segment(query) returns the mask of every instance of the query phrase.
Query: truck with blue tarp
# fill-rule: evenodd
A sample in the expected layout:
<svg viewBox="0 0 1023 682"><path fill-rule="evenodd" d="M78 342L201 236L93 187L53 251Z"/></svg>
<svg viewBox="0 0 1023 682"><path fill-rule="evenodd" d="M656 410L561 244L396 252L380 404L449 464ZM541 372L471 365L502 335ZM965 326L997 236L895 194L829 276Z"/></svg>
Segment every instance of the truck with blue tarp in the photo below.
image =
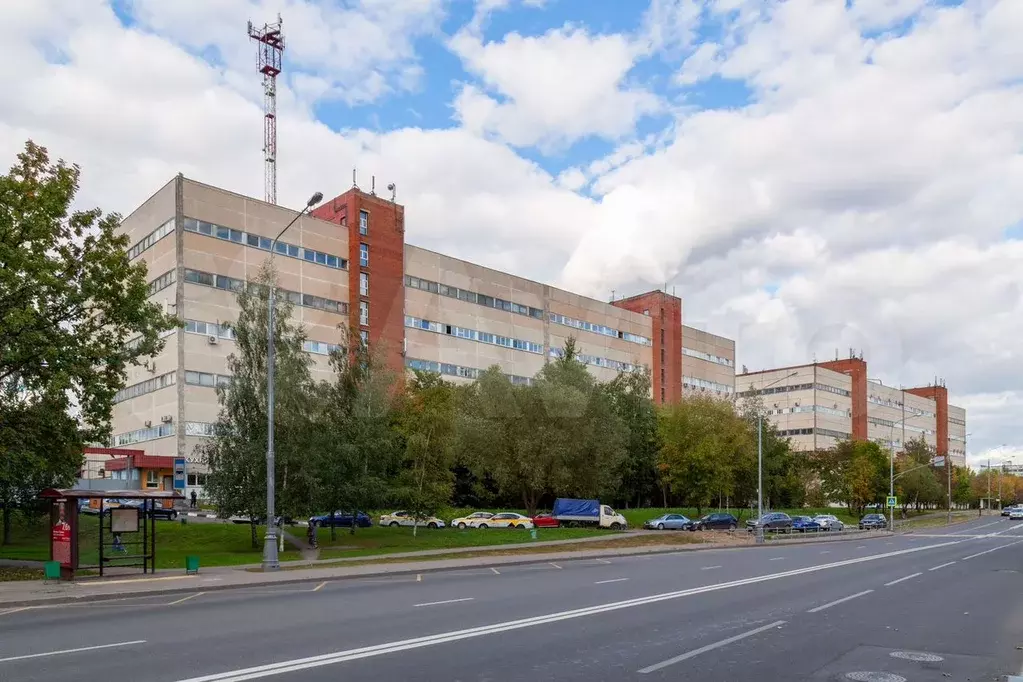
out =
<svg viewBox="0 0 1023 682"><path fill-rule="evenodd" d="M602 504L599 500L587 499L557 498L553 506L552 517L556 519L561 526L576 527L584 527L589 526L619 530L626 529L628 525L626 519L607 505Z"/></svg>

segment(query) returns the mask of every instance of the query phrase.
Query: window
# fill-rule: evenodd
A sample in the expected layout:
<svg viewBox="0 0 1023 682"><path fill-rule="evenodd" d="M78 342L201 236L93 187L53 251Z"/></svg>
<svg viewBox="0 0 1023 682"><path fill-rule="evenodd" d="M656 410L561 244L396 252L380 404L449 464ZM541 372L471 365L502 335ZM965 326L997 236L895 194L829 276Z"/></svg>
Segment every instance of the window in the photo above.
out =
<svg viewBox="0 0 1023 682"><path fill-rule="evenodd" d="M321 309L342 314L348 314L348 303L311 295L284 290L278 290L291 302L296 305ZM244 280L193 270L185 269L185 281L237 292L242 290L247 285Z"/></svg>
<svg viewBox="0 0 1023 682"><path fill-rule="evenodd" d="M406 358L405 366L411 369L444 375L472 379L478 378L479 370L475 368L412 358ZM506 374L505 376L509 379L510 383L517 385L528 385L533 381L528 377Z"/></svg>
<svg viewBox="0 0 1023 682"><path fill-rule="evenodd" d="M148 295L152 295L171 285L175 282L175 270L169 270L169 271L149 282L148 287Z"/></svg>
<svg viewBox="0 0 1023 682"><path fill-rule="evenodd" d="M174 217L165 222L159 227L128 249L128 255L131 261L164 237L174 232Z"/></svg>
<svg viewBox="0 0 1023 682"><path fill-rule="evenodd" d="M197 220L192 218L183 218L184 230L214 237L221 240L230 241L267 251L271 250L272 240L268 238L227 227ZM296 245L278 241L273 248L274 252L284 256L302 259L337 269L347 269L347 262L344 258L300 247ZM173 221L170 221L170 231L173 231Z"/></svg>
<svg viewBox="0 0 1023 682"><path fill-rule="evenodd" d="M159 487L160 483L159 476L159 472L156 470L150 469L146 471L146 487L151 489Z"/></svg>
<svg viewBox="0 0 1023 682"><path fill-rule="evenodd" d="M369 262L369 258L368 247L366 244L360 244L360 267L368 267Z"/></svg>
<svg viewBox="0 0 1023 682"><path fill-rule="evenodd" d="M175 384L175 374L172 372L146 380L124 388L117 392L113 399L113 403L119 403Z"/></svg>
<svg viewBox="0 0 1023 682"><path fill-rule="evenodd" d="M369 334L367 330L360 330L360 337L361 341L364 346L368 346L369 340Z"/></svg>
<svg viewBox="0 0 1023 682"><path fill-rule="evenodd" d="M360 325L368 326L369 308L368 302L360 301Z"/></svg>
<svg viewBox="0 0 1023 682"><path fill-rule="evenodd" d="M359 215L359 231L360 235L368 235L369 215L368 211L360 210Z"/></svg>
<svg viewBox="0 0 1023 682"><path fill-rule="evenodd" d="M359 275L359 287L361 296L368 296L368 289L369 285L368 278L368 273L360 272Z"/></svg>

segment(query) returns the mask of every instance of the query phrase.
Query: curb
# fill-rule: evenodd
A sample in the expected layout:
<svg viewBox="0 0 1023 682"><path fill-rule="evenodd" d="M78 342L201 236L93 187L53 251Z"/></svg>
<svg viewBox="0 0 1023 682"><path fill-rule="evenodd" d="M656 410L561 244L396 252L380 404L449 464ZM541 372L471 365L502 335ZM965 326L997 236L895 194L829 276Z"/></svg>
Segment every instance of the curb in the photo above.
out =
<svg viewBox="0 0 1023 682"><path fill-rule="evenodd" d="M10 608L125 600L163 595L173 595L200 592L218 592L242 589L265 588L280 585L342 581L381 577L400 576L449 572L453 571L518 566L556 561L560 563L605 558L657 555L716 550L735 550L809 544L839 542L887 537L892 534L886 532L867 537L857 531L856 535L829 539L798 539L742 546L708 543L702 546L661 547L624 552L611 550L579 557L578 553L541 559L525 556L519 559L460 566L431 566L427 564L422 567L328 577L322 576L304 576L261 583L179 587L130 593L116 593L74 596L66 596L0 602L0 611ZM304 569L294 569L296 573L301 573Z"/></svg>

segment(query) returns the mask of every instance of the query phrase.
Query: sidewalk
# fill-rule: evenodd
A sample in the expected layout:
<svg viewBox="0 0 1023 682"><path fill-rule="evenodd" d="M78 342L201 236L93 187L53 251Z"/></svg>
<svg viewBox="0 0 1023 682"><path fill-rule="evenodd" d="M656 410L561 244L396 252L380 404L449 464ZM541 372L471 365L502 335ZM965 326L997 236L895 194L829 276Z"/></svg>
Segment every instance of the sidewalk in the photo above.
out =
<svg viewBox="0 0 1023 682"><path fill-rule="evenodd" d="M13 608L226 590L253 587L310 583L338 580L422 574L456 570L482 569L531 564L721 549L736 549L820 542L836 542L869 537L884 537L886 532L857 532L841 536L779 539L762 545L725 543L705 543L686 545L659 544L636 547L520 554L388 563L370 563L354 565L344 561L318 562L314 567L266 573L250 571L238 566L201 570L199 575L188 576L179 571L162 571L155 576L83 579L73 583L47 584L35 581L0 582L0 616L7 609ZM437 549L414 553L401 553L407 558L437 554ZM488 551L510 551L522 549L522 545L502 545ZM351 560L394 559L394 555L378 556ZM556 541L548 544L563 544L570 541Z"/></svg>

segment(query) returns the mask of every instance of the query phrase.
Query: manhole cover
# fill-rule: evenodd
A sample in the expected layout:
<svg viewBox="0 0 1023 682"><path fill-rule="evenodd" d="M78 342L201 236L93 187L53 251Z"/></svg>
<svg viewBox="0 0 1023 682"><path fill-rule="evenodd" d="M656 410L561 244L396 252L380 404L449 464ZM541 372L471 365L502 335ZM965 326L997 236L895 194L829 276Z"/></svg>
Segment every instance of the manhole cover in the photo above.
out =
<svg viewBox="0 0 1023 682"><path fill-rule="evenodd" d="M871 672L860 671L856 672L850 672L845 675L846 679L856 682L907 682L906 678L895 674L882 672Z"/></svg>
<svg viewBox="0 0 1023 682"><path fill-rule="evenodd" d="M894 651L889 654L891 657L918 662L929 662L934 663L944 661L943 657L933 654L920 652L900 651Z"/></svg>

